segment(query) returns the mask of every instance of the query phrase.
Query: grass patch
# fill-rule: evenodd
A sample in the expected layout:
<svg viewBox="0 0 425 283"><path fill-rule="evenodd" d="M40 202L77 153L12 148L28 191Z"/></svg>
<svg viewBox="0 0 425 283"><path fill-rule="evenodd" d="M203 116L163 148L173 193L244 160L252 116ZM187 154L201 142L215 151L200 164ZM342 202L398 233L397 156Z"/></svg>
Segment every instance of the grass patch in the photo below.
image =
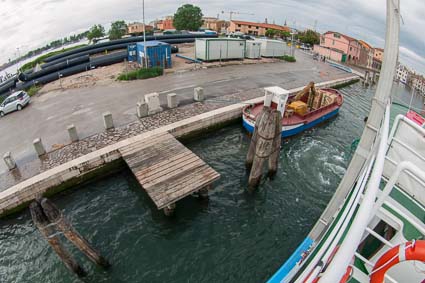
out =
<svg viewBox="0 0 425 283"><path fill-rule="evenodd" d="M41 88L41 86L37 86L35 85L33 86L32 86L26 90L27 94L30 96L36 95Z"/></svg>
<svg viewBox="0 0 425 283"><path fill-rule="evenodd" d="M278 57L278 59L283 60L289 62L296 62L296 61L295 57L287 55L282 56Z"/></svg>
<svg viewBox="0 0 425 283"><path fill-rule="evenodd" d="M32 68L33 68L38 64L40 64L44 62L44 59L48 58L48 57L63 53L64 52L76 49L82 47L86 46L86 44L81 44L83 45L72 46L74 47L65 48L61 50L53 51L38 57L34 60L27 63L21 66L20 71L23 72Z"/></svg>
<svg viewBox="0 0 425 283"><path fill-rule="evenodd" d="M163 69L159 67L156 67L152 68L147 68L149 69L142 68L132 71L125 73L120 74L117 79L118 80L122 81L126 81L142 79L146 79L155 77L160 76L163 74Z"/></svg>

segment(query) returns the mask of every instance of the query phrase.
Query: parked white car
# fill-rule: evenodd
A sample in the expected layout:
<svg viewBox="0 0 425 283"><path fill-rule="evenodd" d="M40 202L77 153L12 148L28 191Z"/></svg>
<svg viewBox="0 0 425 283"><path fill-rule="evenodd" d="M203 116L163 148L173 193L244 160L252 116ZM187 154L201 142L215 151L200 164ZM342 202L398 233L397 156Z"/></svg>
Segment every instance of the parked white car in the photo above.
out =
<svg viewBox="0 0 425 283"><path fill-rule="evenodd" d="M24 91L18 91L9 96L1 103L0 108L0 117L2 117L6 114L15 111L15 110L19 111L23 109L30 101L30 96Z"/></svg>

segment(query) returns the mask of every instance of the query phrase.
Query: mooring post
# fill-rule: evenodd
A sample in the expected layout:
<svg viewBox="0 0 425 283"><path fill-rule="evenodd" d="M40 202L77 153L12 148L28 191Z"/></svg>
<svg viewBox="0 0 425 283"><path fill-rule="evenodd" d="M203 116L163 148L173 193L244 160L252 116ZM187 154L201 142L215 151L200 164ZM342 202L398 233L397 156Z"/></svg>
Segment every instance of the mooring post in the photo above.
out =
<svg viewBox="0 0 425 283"><path fill-rule="evenodd" d="M210 188L211 190L211 185L208 186L203 188L198 191L198 195L199 199L206 200L210 199L209 198L208 194L209 190Z"/></svg>
<svg viewBox="0 0 425 283"><path fill-rule="evenodd" d="M142 118L148 116L148 104L143 100L137 103L137 114L138 118Z"/></svg>
<svg viewBox="0 0 425 283"><path fill-rule="evenodd" d="M114 128L113 118L111 113L110 112L106 112L104 113L103 114L103 120L105 129L108 130Z"/></svg>
<svg viewBox="0 0 425 283"><path fill-rule="evenodd" d="M75 142L79 140L79 138L76 127L72 124L68 126L67 129L71 142Z"/></svg>
<svg viewBox="0 0 425 283"><path fill-rule="evenodd" d="M12 170L16 168L16 163L12 156L10 151L8 152L6 152L3 157L5 163L9 170Z"/></svg>
<svg viewBox="0 0 425 283"><path fill-rule="evenodd" d="M272 151L268 161L268 173L269 177L273 177L276 173L277 172L279 159L281 143L282 119L282 114L278 111L274 111L273 114L274 114L275 122L275 135L273 141L272 147Z"/></svg>
<svg viewBox="0 0 425 283"><path fill-rule="evenodd" d="M61 244L59 240L59 236L55 228L52 223L50 223L46 216L43 212L42 208L38 202L34 201L29 206L32 219L38 229L43 236L65 265L68 269L75 273L77 276L82 277L86 275L85 271L76 261L71 255Z"/></svg>
<svg viewBox="0 0 425 283"><path fill-rule="evenodd" d="M99 252L92 247L90 245L87 240L80 235L73 227L70 222L66 219L62 213L51 201L46 198L43 198L40 203L43 210L49 221L56 224L57 229L63 232L64 236L71 242L92 261L97 264L101 266L106 268L110 266L109 262L101 256Z"/></svg>
<svg viewBox="0 0 425 283"><path fill-rule="evenodd" d="M162 108L160 105L159 95L160 94L156 93L145 94L145 102L147 103L148 107L148 114L151 115L158 113L164 110Z"/></svg>
<svg viewBox="0 0 425 283"><path fill-rule="evenodd" d="M194 88L194 101L199 102L200 102L204 101L205 97L204 96L204 89L201 87L196 87L198 88Z"/></svg>
<svg viewBox="0 0 425 283"><path fill-rule="evenodd" d="M171 93L167 94L167 104L168 108L176 108L178 105L177 97L176 93Z"/></svg>
<svg viewBox="0 0 425 283"><path fill-rule="evenodd" d="M264 163L266 159L269 159L273 151L273 146L275 143L276 127L277 127L276 123L278 120L275 115L280 115L279 111L273 110L269 107L265 106L256 121L256 126L257 124L256 130L258 131L255 143L255 149L253 161L248 183L249 189L255 189L259 184L261 179L263 168ZM269 161L269 164L277 159L278 161L278 156L274 156L272 161ZM272 170L277 168L277 166L272 166ZM250 160L247 160L248 165ZM247 156L250 157L252 153Z"/></svg>
<svg viewBox="0 0 425 283"><path fill-rule="evenodd" d="M258 123L255 123L254 132L253 132L249 148L246 159L245 165L247 170L251 170L253 163L256 151L256 146L258 138ZM260 113L257 117L257 121L261 120L264 112L260 112Z"/></svg>
<svg viewBox="0 0 425 283"><path fill-rule="evenodd" d="M46 154L46 151L43 144L41 140L41 138L37 138L33 141L33 145L38 156L42 156L42 155Z"/></svg>

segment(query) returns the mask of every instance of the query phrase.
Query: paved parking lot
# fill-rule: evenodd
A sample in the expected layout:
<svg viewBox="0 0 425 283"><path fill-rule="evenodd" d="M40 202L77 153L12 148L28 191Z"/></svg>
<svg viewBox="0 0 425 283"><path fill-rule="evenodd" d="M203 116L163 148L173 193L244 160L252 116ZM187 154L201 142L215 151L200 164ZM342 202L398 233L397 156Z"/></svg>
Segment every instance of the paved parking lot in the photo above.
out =
<svg viewBox="0 0 425 283"><path fill-rule="evenodd" d="M166 93L176 92L181 104L190 103L193 96L193 88L199 86L203 87L207 98L215 98L219 101L220 96L275 85L290 89L304 85L310 81L320 82L345 77L347 73L331 67L324 63L313 61L310 56L298 52L296 63L283 62L268 64L231 66L207 69L191 72L167 75L143 81L123 82L115 82L109 85L62 91L56 91L34 97L30 105L21 111L12 113L0 119L0 154L11 151L18 164L22 164L29 160L36 158L32 143L33 139L41 137L46 148L51 149L53 145L67 144L69 139L66 128L69 124L75 124L81 138L103 131L102 113L108 111L112 113L114 121L117 126L127 124L136 120L136 102L142 99L144 95L153 92L159 92L162 104L166 104ZM7 170L5 164L0 161L0 172Z"/></svg>

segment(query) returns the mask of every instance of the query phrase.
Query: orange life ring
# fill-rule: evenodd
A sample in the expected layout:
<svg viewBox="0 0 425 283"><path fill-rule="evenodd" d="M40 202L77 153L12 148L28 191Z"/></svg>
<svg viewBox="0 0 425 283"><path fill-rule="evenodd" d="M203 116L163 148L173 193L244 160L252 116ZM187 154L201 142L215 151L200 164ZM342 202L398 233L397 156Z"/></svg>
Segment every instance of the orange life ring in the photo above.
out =
<svg viewBox="0 0 425 283"><path fill-rule="evenodd" d="M401 262L413 260L416 260L424 262L425 260L425 240L418 240L416 241L411 241L392 248L382 255L376 263L374 267L370 276L370 283L383 283L384 281L385 275L388 270L395 265Z"/></svg>

